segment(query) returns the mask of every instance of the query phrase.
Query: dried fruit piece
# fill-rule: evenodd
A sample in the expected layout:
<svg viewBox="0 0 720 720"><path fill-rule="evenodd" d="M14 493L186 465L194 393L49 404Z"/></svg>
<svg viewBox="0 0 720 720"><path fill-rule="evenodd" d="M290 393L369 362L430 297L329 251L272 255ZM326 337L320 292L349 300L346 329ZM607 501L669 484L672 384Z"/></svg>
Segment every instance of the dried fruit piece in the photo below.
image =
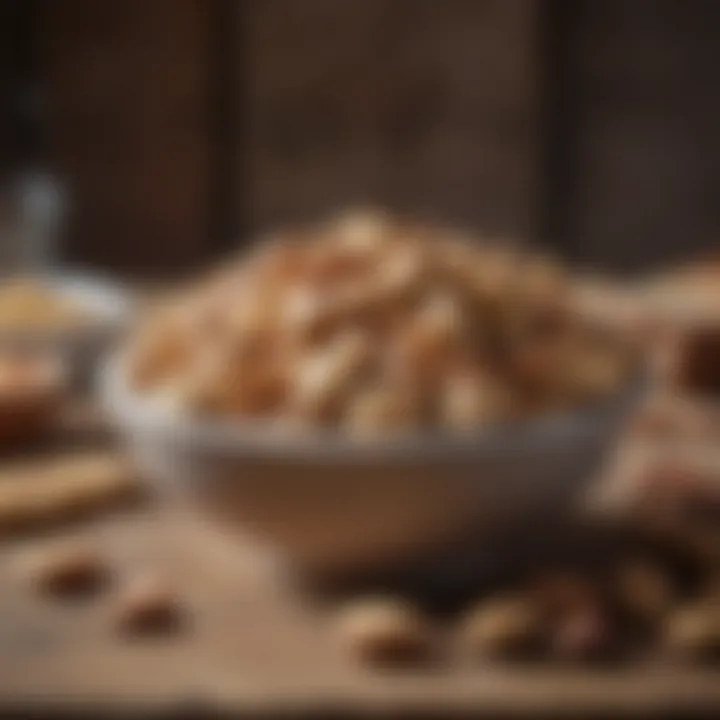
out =
<svg viewBox="0 0 720 720"><path fill-rule="evenodd" d="M420 660L428 655L432 644L432 632L428 623L415 607L399 599L385 598L373 598L358 601L343 609L338 618L337 630L341 638L353 653L365 661L375 664L392 664Z"/></svg>
<svg viewBox="0 0 720 720"><path fill-rule="evenodd" d="M476 655L502 658L522 656L537 650L542 634L542 618L537 605L527 598L509 597L492 599L479 604L468 613L463 624L463 634L471 651Z"/></svg>

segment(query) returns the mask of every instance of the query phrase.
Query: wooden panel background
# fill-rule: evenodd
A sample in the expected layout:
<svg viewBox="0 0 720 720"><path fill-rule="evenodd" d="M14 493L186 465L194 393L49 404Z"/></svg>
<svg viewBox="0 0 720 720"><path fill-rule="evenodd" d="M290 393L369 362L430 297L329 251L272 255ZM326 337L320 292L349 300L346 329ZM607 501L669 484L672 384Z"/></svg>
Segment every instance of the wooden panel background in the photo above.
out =
<svg viewBox="0 0 720 720"><path fill-rule="evenodd" d="M67 182L72 205L64 254L70 259L134 273L163 273L190 266L205 258L208 241L210 139L208 93L210 4L202 0L124 0L120 2L98 2L94 0L45 0L41 19L43 62L47 74L48 108L53 162Z"/></svg>
<svg viewBox="0 0 720 720"><path fill-rule="evenodd" d="M243 210L253 226L314 216L345 205L370 202L427 216L483 227L490 231L527 237L533 234L537 194L535 156L537 144L536 13L539 3L534 0L445 0L368 0L359 4L332 0L248 0L246 6L247 74L244 87L248 124L241 150L247 175L248 198Z"/></svg>
<svg viewBox="0 0 720 720"><path fill-rule="evenodd" d="M12 33L15 10L14 6L9 3L0 3L0 108L8 108L13 87L13 75L15 71L12 40ZM11 125L8 110L0 113L0 183L4 182L11 159L10 139L11 135Z"/></svg>
<svg viewBox="0 0 720 720"><path fill-rule="evenodd" d="M69 184L73 206L65 246L66 256L117 270L154 273L194 267L235 242L235 234L315 216L347 205L377 203L422 216L555 245L570 256L610 268L647 267L717 246L720 221L720 86L715 77L720 61L720 4L715 0L274 0L62 0L39 0L53 164Z"/></svg>
<svg viewBox="0 0 720 720"><path fill-rule="evenodd" d="M720 46L720 4L715 0L578 0L573 10L572 35L574 43L570 61L574 68L574 106L569 107L577 127L574 139L575 179L569 212L576 251L586 261L615 269L649 267L690 256L712 247L720 248Z"/></svg>

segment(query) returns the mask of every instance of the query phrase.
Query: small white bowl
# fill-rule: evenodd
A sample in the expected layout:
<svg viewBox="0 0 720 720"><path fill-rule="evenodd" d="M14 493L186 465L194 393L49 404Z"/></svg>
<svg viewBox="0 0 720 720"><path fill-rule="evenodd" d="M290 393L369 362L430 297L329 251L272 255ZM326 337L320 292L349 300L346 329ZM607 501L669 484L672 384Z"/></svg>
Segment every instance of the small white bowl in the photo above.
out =
<svg viewBox="0 0 720 720"><path fill-rule="evenodd" d="M129 390L120 356L109 363L101 377L102 397L141 473L164 492L189 500L227 528L252 534L304 568L316 573L343 573L392 567L396 563L412 562L451 543L471 539L479 543L493 531L532 519L560 516L584 490L643 385L637 382L601 407L471 436L416 436L366 442L321 432L293 436L256 423L198 421L153 404Z"/></svg>
<svg viewBox="0 0 720 720"><path fill-rule="evenodd" d="M57 295L58 299L69 301L87 316L83 321L69 327L53 328L32 327L25 329L0 330L0 349L13 350L39 350L56 352L64 359L72 380L86 380L94 374L98 360L129 323L133 310L133 303L128 293L110 281L79 274L58 273L38 276L37 282Z"/></svg>

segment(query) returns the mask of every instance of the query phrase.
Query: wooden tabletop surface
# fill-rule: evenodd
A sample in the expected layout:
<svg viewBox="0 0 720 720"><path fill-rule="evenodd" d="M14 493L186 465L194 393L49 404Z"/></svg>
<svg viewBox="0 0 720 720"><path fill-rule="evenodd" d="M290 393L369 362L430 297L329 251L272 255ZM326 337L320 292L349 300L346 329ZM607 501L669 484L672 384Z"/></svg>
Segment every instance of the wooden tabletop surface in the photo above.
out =
<svg viewBox="0 0 720 720"><path fill-rule="evenodd" d="M639 665L573 669L550 664L527 666L478 665L462 657L451 657L434 667L388 673L361 666L341 647L321 606L302 593L249 542L229 542L181 510L156 501L149 503L59 530L53 534L4 540L0 548L0 714L10 716L18 712L63 715L107 711L131 717L183 716L195 711L212 716L330 715L351 717L468 715L472 716L623 717L711 716L720 712L720 674L717 670L672 666L652 661ZM23 558L59 537L85 537L114 567L119 582L137 572L155 572L177 590L184 603L186 621L177 633L158 638L121 637L113 623L113 590L84 601L61 601L38 594L24 571ZM86 442L95 423L93 412L76 414L64 436L63 447ZM103 436L95 433L93 445Z"/></svg>

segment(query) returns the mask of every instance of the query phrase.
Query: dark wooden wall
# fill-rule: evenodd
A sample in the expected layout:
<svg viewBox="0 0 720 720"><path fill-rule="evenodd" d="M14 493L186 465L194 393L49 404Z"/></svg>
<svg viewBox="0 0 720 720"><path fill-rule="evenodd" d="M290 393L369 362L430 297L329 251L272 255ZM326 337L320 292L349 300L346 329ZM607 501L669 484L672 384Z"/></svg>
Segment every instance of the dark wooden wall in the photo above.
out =
<svg viewBox="0 0 720 720"><path fill-rule="evenodd" d="M581 0L572 10L570 23L572 43L569 55L573 76L568 88L574 132L568 140L573 148L573 181L568 209L569 232L575 240L575 253L592 262L601 262L611 267L638 267L697 254L710 247L720 248L720 3L715 0Z"/></svg>
<svg viewBox="0 0 720 720"><path fill-rule="evenodd" d="M65 242L65 254L111 268L153 273L196 266L226 249L236 234L316 215L350 204L374 202L432 218L552 244L571 257L612 268L641 268L718 245L720 218L720 82L720 3L713 0L240 0L46 0L41 3L42 52L52 162L68 183L74 205Z"/></svg>
<svg viewBox="0 0 720 720"><path fill-rule="evenodd" d="M67 183L72 208L64 252L71 259L141 274L165 273L190 266L206 257L209 240L210 144L209 83L211 3L200 0L124 0L115 3L92 0L48 0L42 4L41 27L51 153L50 159Z"/></svg>
<svg viewBox="0 0 720 720"><path fill-rule="evenodd" d="M538 135L536 17L539 3L526 0L445 0L368 0L356 3L333 0L250 0L247 4L248 71L246 77L248 125L243 152L250 181L244 210L253 227L284 219L306 218L353 202L368 201L460 223L480 224L490 231L529 237L534 231L537 187L533 153L541 139Z"/></svg>

